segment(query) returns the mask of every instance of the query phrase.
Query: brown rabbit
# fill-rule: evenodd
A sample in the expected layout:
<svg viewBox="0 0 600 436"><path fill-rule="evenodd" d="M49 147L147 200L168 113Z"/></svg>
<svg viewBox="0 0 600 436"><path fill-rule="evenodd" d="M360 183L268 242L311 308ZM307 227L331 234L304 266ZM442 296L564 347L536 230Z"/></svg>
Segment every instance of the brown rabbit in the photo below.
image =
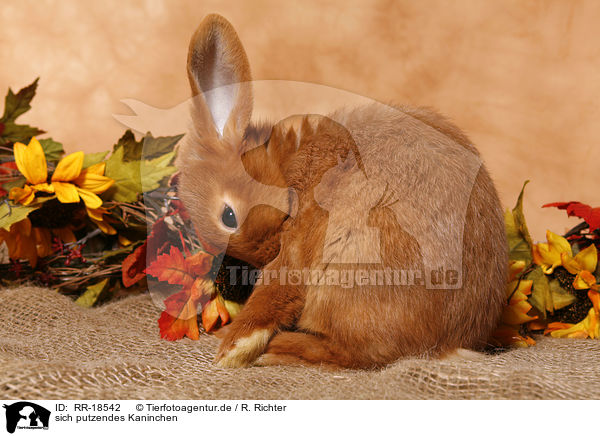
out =
<svg viewBox="0 0 600 436"><path fill-rule="evenodd" d="M324 116L299 116L274 125L251 123L252 103L251 77L246 54L232 26L218 14L206 17L192 38L188 58L188 72L194 99L192 106L193 126L179 152L180 195L190 212L205 248L215 254L227 253L261 268L261 277L241 313L223 331L216 363L227 368L257 364L311 364L356 368L377 368L406 356L442 357L460 348L482 349L501 314L507 271L507 251L501 207L496 190L473 145L459 129L439 115L429 110L373 104Z"/></svg>

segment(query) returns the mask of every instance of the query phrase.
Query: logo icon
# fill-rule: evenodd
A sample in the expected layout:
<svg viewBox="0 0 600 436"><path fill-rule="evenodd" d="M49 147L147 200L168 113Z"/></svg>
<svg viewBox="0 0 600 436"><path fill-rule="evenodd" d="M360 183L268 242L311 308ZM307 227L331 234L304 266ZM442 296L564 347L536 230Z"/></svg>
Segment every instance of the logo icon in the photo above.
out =
<svg viewBox="0 0 600 436"><path fill-rule="evenodd" d="M9 433L14 433L16 429L48 429L50 416L51 412L43 407L31 402L22 401L14 403L11 405L4 405L6 416L6 428Z"/></svg>

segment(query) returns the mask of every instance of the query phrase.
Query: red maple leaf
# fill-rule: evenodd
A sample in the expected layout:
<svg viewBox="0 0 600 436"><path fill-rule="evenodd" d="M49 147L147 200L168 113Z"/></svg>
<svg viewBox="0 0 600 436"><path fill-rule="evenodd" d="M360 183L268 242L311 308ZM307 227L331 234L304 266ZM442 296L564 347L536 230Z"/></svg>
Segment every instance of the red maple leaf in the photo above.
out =
<svg viewBox="0 0 600 436"><path fill-rule="evenodd" d="M557 202L543 205L542 207L556 207L559 209L567 211L568 216L575 216L584 220L589 226L591 232L597 229L600 229L600 207L592 208L591 206L578 202Z"/></svg>

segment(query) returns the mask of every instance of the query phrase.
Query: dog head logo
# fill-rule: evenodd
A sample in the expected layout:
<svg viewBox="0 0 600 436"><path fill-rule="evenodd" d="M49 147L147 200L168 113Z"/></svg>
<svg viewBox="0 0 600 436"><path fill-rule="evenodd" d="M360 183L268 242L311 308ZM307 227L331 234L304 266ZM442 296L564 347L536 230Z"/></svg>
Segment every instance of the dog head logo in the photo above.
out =
<svg viewBox="0 0 600 436"><path fill-rule="evenodd" d="M11 405L4 405L6 416L6 428L9 433L14 433L16 429L48 429L50 416L51 412L45 408L34 403L22 401L14 403Z"/></svg>

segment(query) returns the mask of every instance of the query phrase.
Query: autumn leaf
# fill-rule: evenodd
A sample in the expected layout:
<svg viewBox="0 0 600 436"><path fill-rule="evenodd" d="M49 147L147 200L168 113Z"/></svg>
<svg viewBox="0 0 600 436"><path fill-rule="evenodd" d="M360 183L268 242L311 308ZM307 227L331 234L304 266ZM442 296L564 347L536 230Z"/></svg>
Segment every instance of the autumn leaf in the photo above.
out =
<svg viewBox="0 0 600 436"><path fill-rule="evenodd" d="M25 180L23 176L21 178L15 161L10 161L0 164L0 177L4 180L9 180L9 182L5 182L0 189L0 197L7 195L10 190L13 186L5 186L8 184L13 183L20 179L22 180L24 185Z"/></svg>
<svg viewBox="0 0 600 436"><path fill-rule="evenodd" d="M165 301L166 310L162 312L158 322L160 334L162 338L173 341L187 336L191 339L197 340L199 337L199 332L197 320L197 303L189 290L184 290L168 297Z"/></svg>
<svg viewBox="0 0 600 436"><path fill-rule="evenodd" d="M532 260L531 250L532 244L532 240L528 230L523 212L523 200L524 190L529 181L525 181L515 206L511 211L506 209L505 216L505 225L509 251L509 260L522 260L529 264Z"/></svg>
<svg viewBox="0 0 600 436"><path fill-rule="evenodd" d="M136 140L131 130L127 130L114 147L115 152L118 147L122 147L124 151L123 156L123 160L127 162L138 161L144 159L150 159L162 156L173 151L175 146L183 136L182 135L154 138L149 132L139 141Z"/></svg>
<svg viewBox="0 0 600 436"><path fill-rule="evenodd" d="M124 149L123 150L123 160L128 162L131 161L139 161L141 158L141 153L140 151L142 146L141 141L137 141L132 131L128 129L113 147L113 154L120 148Z"/></svg>
<svg viewBox="0 0 600 436"><path fill-rule="evenodd" d="M162 338L173 341L180 339L186 336L194 340L199 339L199 332L197 316L198 308L203 299L207 299L212 289L212 284L208 279L200 278L195 280L192 286L174 294L165 299L165 311L163 311L158 321L160 334Z"/></svg>
<svg viewBox="0 0 600 436"><path fill-rule="evenodd" d="M74 301L78 304L83 307L91 307L95 304L102 293L106 289L109 282L108 278L92 285L86 287L86 291Z"/></svg>
<svg viewBox="0 0 600 436"><path fill-rule="evenodd" d="M59 142L55 141L51 138L41 139L40 138L39 142L44 152L47 161L55 162L59 161L64 153L63 145Z"/></svg>
<svg viewBox="0 0 600 436"><path fill-rule="evenodd" d="M142 139L143 143L143 157L146 159L158 157L163 155L169 153L173 152L175 146L181 139L184 135L183 134L174 136L160 137L154 137L148 132L145 137Z"/></svg>
<svg viewBox="0 0 600 436"><path fill-rule="evenodd" d="M31 109L31 101L35 95L39 78L32 83L15 94L10 88L6 96L3 116L0 119L0 124L2 127L2 131L0 134L0 144L12 142L26 142L32 137L44 133L42 130L28 125L22 125L16 124L16 119L21 115Z"/></svg>
<svg viewBox="0 0 600 436"><path fill-rule="evenodd" d="M568 217L575 216L584 220L589 226L591 231L593 231L600 228L600 207L592 208L591 206L578 202L575 201L571 202L559 202L546 204L541 207L555 207L562 210L566 210Z"/></svg>
<svg viewBox="0 0 600 436"><path fill-rule="evenodd" d="M13 122L21 115L31 109L31 105L30 104L36 92L39 78L36 78L34 82L23 88L15 95L10 88L5 99L4 113L0 121L5 124L8 122Z"/></svg>
<svg viewBox="0 0 600 436"><path fill-rule="evenodd" d="M528 274L526 278L533 281L533 289L529 301L537 310L541 312L543 318L546 318L546 312L554 313L554 306L553 297L548 279L540 267L536 266L532 272Z"/></svg>
<svg viewBox="0 0 600 436"><path fill-rule="evenodd" d="M166 217L162 217L156 221L152 228L152 230L146 241L125 259L122 266L122 280L125 287L129 287L146 277L146 265L155 261L158 255L162 253L162 248L168 243L167 238L168 227L164 221Z"/></svg>
<svg viewBox="0 0 600 436"><path fill-rule="evenodd" d="M191 287L197 277L206 275L210 269L212 258L208 253L201 252L187 259L184 257L182 252L175 246L171 246L170 253L158 256L156 260L146 268L146 273L155 277L161 281L165 281L170 284L181 285L185 288Z"/></svg>
<svg viewBox="0 0 600 436"><path fill-rule="evenodd" d="M105 175L115 180L115 182L109 193L114 201L127 202L133 202L137 200L139 195L145 192L153 190L159 187L162 180L176 171L175 167L170 165L175 155L173 151L162 156L152 159L134 160L130 161L126 159L125 154L126 150L124 146L116 146L113 152L106 162L106 166Z"/></svg>
<svg viewBox="0 0 600 436"><path fill-rule="evenodd" d="M146 268L146 273L155 277L159 280L168 282L169 284L182 285L185 287L189 287L193 284L194 278L190 273L187 267L184 256L178 248L172 245L169 253L158 256L156 260Z"/></svg>
<svg viewBox="0 0 600 436"><path fill-rule="evenodd" d="M82 168L84 169L101 162L105 159L109 152L105 150L105 152L90 153L86 153L83 161Z"/></svg>
<svg viewBox="0 0 600 436"><path fill-rule="evenodd" d="M34 203L32 203L26 206L22 205L11 205L7 202L0 203L0 229L10 230L9 229L11 225L20 221L27 217L32 212L40 208L43 203L54 198L52 197L37 198Z"/></svg>

